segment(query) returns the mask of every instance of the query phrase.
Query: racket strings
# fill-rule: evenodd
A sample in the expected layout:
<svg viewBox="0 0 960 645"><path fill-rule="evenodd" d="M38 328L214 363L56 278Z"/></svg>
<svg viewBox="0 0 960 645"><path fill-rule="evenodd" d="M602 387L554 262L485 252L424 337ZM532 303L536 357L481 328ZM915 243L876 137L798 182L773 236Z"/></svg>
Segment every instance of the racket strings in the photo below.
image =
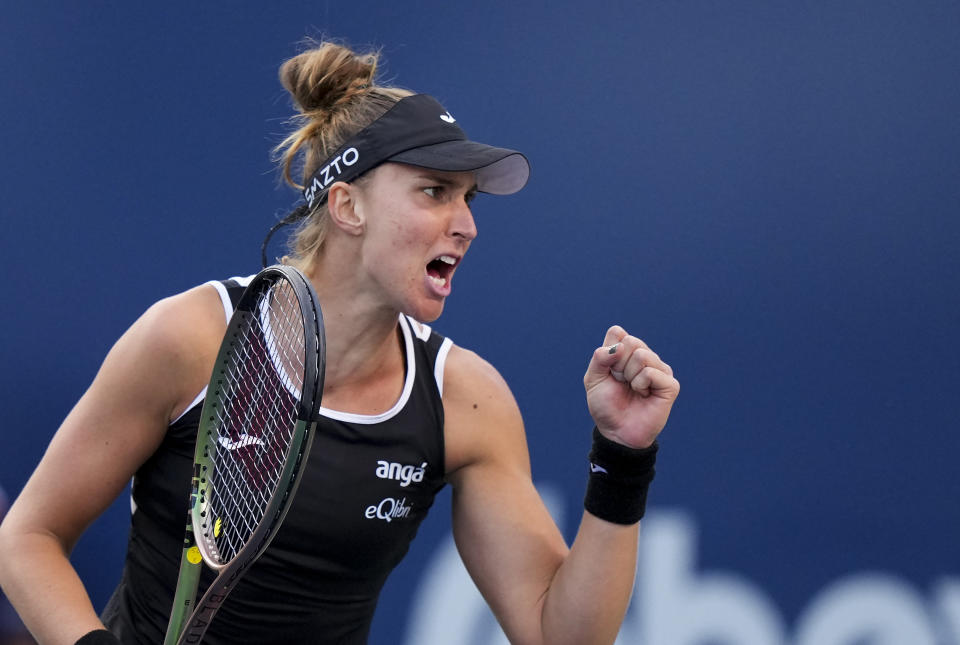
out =
<svg viewBox="0 0 960 645"><path fill-rule="evenodd" d="M262 520L282 478L285 460L298 419L298 407L304 379L304 328L298 300L292 287L283 280L265 291L239 331L230 357L225 368L216 411L216 437L210 437L214 451L209 504L203 533L210 552L222 564L236 557Z"/></svg>

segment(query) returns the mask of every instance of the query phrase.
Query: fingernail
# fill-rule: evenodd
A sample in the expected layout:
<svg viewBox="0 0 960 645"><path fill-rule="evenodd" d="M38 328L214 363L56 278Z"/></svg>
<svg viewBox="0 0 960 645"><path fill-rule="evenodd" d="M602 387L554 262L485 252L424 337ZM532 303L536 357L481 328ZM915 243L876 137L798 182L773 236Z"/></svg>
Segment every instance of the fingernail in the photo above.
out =
<svg viewBox="0 0 960 645"><path fill-rule="evenodd" d="M620 345L620 343L616 343L609 348L608 353L612 354L616 353Z"/></svg>

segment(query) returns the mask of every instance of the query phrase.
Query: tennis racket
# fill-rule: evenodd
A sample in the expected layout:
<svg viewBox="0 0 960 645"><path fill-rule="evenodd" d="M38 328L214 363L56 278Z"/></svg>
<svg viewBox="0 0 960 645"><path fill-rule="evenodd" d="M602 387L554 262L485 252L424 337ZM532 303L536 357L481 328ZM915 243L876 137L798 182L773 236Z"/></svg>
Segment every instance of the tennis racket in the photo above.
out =
<svg viewBox="0 0 960 645"><path fill-rule="evenodd" d="M293 267L277 265L265 268L254 277L242 295L228 325L205 396L197 439L189 509L177 586L164 644L199 643L215 614L238 580L266 549L279 528L294 496L313 438L323 388L325 364L325 339L322 315L316 294L308 279ZM218 574L199 601L194 605L203 562Z"/></svg>

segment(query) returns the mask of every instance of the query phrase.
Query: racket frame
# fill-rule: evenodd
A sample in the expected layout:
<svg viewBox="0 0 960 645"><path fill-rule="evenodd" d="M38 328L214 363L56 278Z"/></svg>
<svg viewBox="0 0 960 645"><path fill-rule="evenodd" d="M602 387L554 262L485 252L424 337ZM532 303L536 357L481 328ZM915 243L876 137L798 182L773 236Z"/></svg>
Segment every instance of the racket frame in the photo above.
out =
<svg viewBox="0 0 960 645"><path fill-rule="evenodd" d="M267 548L281 525L299 484L301 473L312 444L323 390L325 363L324 325L318 298L309 280L297 269L284 265L275 265L264 269L253 278L238 302L225 333L204 400L195 450L190 499L178 580L164 645L199 643L215 614L239 579ZM231 360L239 329L245 326L245 317L258 315L253 309L259 299L260 284L265 280L286 280L293 286L304 322L304 354L306 361L296 424L276 490L268 503L264 516L246 543L230 561L221 564L210 553L204 540L196 540L205 523L214 519L207 513L212 485L207 473L214 471L213 455L218 440L217 391L224 383L224 373ZM218 574L199 602L195 602L203 562Z"/></svg>

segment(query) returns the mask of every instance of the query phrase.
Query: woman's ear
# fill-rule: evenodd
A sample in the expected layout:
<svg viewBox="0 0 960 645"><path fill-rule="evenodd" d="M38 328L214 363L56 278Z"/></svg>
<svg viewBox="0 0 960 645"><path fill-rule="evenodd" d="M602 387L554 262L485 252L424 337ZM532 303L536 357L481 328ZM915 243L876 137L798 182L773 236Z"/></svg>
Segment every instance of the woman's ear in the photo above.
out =
<svg viewBox="0 0 960 645"><path fill-rule="evenodd" d="M361 235L365 228L365 219L362 205L357 201L359 187L343 182L335 182L328 190L328 210L333 223L344 232L350 235Z"/></svg>

